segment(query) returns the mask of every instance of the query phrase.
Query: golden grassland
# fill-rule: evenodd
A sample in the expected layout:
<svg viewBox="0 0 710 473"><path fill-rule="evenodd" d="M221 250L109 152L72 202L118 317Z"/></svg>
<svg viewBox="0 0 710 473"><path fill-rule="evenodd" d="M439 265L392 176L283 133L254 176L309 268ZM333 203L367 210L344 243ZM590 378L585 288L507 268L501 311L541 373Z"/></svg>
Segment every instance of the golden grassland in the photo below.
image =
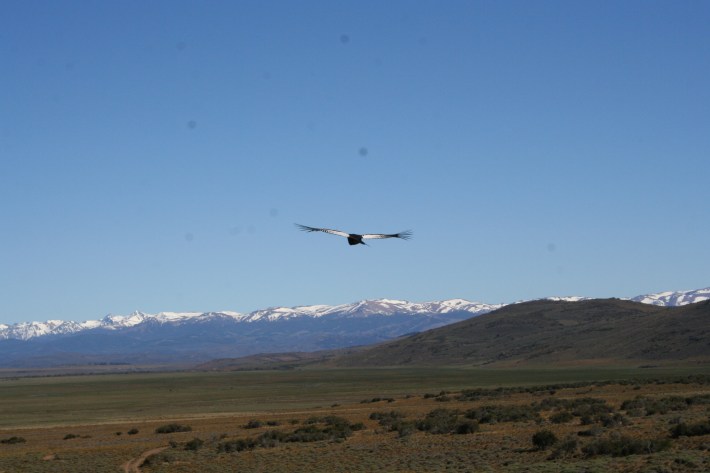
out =
<svg viewBox="0 0 710 473"><path fill-rule="evenodd" d="M301 370L274 372L172 373L1 379L0 384L0 442L0 472L107 472L136 471L130 462L149 450L168 447L135 463L142 472L285 472L528 471L534 472L581 471L710 471L710 434L671 438L674 426L707 424L710 411L710 372L701 368L665 370L595 369L557 370L405 369L369 370ZM658 451L621 455L606 453L590 454L590 445L621 438L650 442L662 439L668 444ZM470 419L470 413L491 407L534 414L529 418ZM605 417L585 416L564 405L586 399L609 407ZM451 430L436 434L424 427L431 412L443 413L455 422ZM559 441L546 448L534 448L532 436L542 430L550 430ZM155 429L172 423L190 427L191 431L160 434ZM394 412L400 423L383 425L376 417ZM456 434L458 424L476 423L473 433ZM327 433L311 438L297 432ZM639 398L650 406L628 404ZM242 451L226 451L239 444Z"/></svg>

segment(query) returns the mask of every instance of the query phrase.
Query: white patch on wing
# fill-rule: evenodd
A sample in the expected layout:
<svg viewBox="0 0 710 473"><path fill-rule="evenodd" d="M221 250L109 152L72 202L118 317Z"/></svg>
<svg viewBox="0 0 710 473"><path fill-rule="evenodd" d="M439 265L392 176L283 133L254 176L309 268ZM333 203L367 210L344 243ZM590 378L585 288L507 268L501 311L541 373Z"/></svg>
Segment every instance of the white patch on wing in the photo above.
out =
<svg viewBox="0 0 710 473"><path fill-rule="evenodd" d="M299 224L295 225L301 229L301 230L306 231L313 232L318 231L332 234L349 238L350 234L337 230L321 228L311 227Z"/></svg>
<svg viewBox="0 0 710 473"><path fill-rule="evenodd" d="M345 237L349 237L351 235L350 234L338 230L326 229L316 229L323 232L324 232L341 236Z"/></svg>

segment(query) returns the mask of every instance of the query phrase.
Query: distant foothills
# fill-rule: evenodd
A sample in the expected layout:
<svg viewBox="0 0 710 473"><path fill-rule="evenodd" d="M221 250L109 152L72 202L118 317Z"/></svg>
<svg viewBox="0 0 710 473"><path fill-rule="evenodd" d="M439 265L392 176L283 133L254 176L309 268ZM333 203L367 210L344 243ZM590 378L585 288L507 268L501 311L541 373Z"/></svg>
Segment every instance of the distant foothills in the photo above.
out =
<svg viewBox="0 0 710 473"><path fill-rule="evenodd" d="M701 317L710 309L710 288L696 290L655 293L624 300L614 299L595 300L583 297L557 297L511 304L486 304L459 299L420 303L386 299L370 300L335 306L319 305L288 308L278 307L259 310L246 314L229 311L145 314L139 311L129 315L108 315L100 320L81 322L53 320L0 325L0 368L19 368L103 364L134 365L161 364L196 364L223 358L233 358L265 353L310 352L384 343L392 339L414 340L429 333L449 333L445 346L456 333L444 330L480 318L480 322L466 338L479 341L468 358L459 352L452 354L455 360L440 359L436 363L504 363L526 358L525 349L514 342L521 337L507 335L503 332L489 333L484 321L522 317L515 325L525 328L525 337L534 337L541 331L554 338L579 336L574 332L559 331L558 323L529 323L537 318L542 307L550 313L582 310L583 314L561 316L580 321L566 324L581 329L605 321L602 332L622 331L630 319L637 327L641 321L628 318L629 313L645 315L644 321L675 314L664 309L694 304L701 308L685 312ZM393 362L406 365L406 360L426 364L434 358L409 347L401 360L391 351L382 359L373 354L366 356L362 350L344 365ZM696 332L692 350L683 359L702 360L707 354L708 340L703 339L698 327L688 327ZM656 359L652 348L639 346L640 353L617 352L619 356L632 360ZM673 330L660 322L649 327L647 335L669 343L682 343L654 332L653 328ZM556 345L550 342L536 347L544 352L530 355L539 361L557 358L545 351ZM557 356L569 361L572 343L568 340L555 350ZM503 352L474 354L485 342L497 349L507 347L510 357ZM672 320L676 328L683 325L682 316ZM593 353L584 353L584 359L601 359ZM707 316L694 323L709 326ZM657 347L656 352L673 351L671 347ZM417 346L429 346L423 338ZM606 333L605 339L610 341L612 333ZM498 339L492 344L489 336ZM461 339L457 346L466 345ZM459 335L468 331L459 329ZM441 346L435 352L442 354ZM640 356L644 349L647 356Z"/></svg>

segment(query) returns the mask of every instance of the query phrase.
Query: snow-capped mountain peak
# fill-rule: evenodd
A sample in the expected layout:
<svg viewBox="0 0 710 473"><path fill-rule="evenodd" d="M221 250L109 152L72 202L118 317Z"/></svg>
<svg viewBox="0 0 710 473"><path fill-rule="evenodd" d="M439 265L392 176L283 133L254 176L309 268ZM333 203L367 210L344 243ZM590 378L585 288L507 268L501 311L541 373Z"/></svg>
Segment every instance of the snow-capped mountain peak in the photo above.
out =
<svg viewBox="0 0 710 473"><path fill-rule="evenodd" d="M237 312L228 311L214 312L163 312L152 314L136 311L128 315L109 314L99 320L91 320L79 323L54 320L43 322L26 322L10 325L0 325L0 339L14 339L25 340L41 336L67 334L93 329L114 330L127 329L148 322L160 324L179 324L189 321L210 319L216 317L226 317L239 322L251 323L258 322L272 322L304 317L313 318L332 316L348 317L389 316L396 314L405 315L421 315L442 314L454 312L467 312L474 316L503 306L474 303L461 299L445 301L421 303L411 303L403 300L383 299L358 301L354 303L333 306L325 305L315 305L290 307L274 307L257 310L245 315Z"/></svg>
<svg viewBox="0 0 710 473"><path fill-rule="evenodd" d="M674 292L670 291L644 295L635 297L631 299L633 301L660 306L680 306L703 301L710 299L710 288L704 288L704 289L681 291Z"/></svg>
<svg viewBox="0 0 710 473"><path fill-rule="evenodd" d="M129 315L121 315L107 314L101 321L101 327L111 329L134 326L146 320L148 315L139 311L135 311Z"/></svg>
<svg viewBox="0 0 710 473"><path fill-rule="evenodd" d="M371 316L416 315L430 316L461 313L468 317L478 315L502 308L505 304L489 304L459 299L417 303L393 299L361 300L354 303L331 306L327 305L314 305L290 307L273 307L254 311L248 314L230 311L210 312L160 312L156 314L149 314L139 311L126 315L109 314L99 320L91 320L79 323L74 321L50 320L43 322L23 322L10 325L0 323L0 340L7 339L26 340L37 337L70 334L86 330L123 330L145 323L177 325L191 321L206 321L219 317L245 323L282 321L297 318L317 318L333 316L344 318L362 318ZM660 306L678 306L710 299L710 288L689 291L665 292L634 297L629 300ZM586 297L574 296L570 297L549 297L548 300L577 301L590 299Z"/></svg>

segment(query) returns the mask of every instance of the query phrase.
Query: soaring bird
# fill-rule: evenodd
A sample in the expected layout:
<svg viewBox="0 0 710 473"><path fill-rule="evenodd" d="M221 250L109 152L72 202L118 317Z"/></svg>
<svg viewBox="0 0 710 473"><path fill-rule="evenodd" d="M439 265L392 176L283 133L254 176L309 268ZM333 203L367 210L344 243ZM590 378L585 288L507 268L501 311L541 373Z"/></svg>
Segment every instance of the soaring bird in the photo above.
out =
<svg viewBox="0 0 710 473"><path fill-rule="evenodd" d="M309 232L314 232L318 231L346 237L350 245L362 244L368 246L363 240L366 239L374 239L397 238L407 240L412 237L412 232L409 230L394 234L353 234L337 230L311 227L299 224L294 224L301 230Z"/></svg>

